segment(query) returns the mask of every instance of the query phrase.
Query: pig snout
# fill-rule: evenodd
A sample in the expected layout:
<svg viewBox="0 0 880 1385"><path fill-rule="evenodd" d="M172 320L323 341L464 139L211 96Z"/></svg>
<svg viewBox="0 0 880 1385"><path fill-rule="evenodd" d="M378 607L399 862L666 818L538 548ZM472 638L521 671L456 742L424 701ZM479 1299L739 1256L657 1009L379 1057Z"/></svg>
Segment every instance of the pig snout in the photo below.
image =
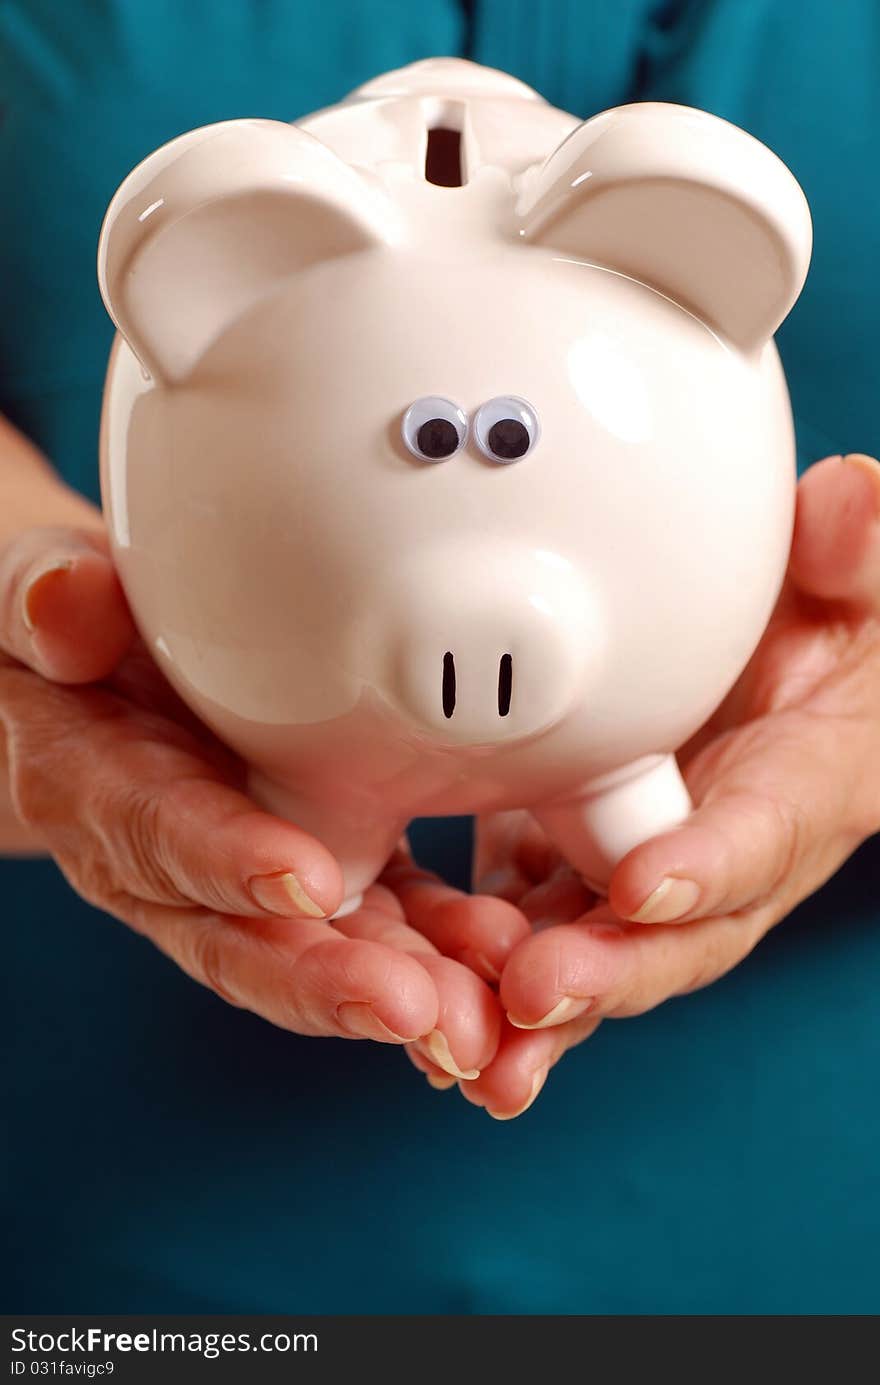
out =
<svg viewBox="0 0 880 1385"><path fill-rule="evenodd" d="M466 556L457 553L440 567L430 557L400 579L397 628L389 642L388 692L412 722L434 739L460 745L490 745L535 734L558 722L583 694L587 660L595 651L595 635L587 597L570 564L555 553L540 551L531 553Z"/></svg>

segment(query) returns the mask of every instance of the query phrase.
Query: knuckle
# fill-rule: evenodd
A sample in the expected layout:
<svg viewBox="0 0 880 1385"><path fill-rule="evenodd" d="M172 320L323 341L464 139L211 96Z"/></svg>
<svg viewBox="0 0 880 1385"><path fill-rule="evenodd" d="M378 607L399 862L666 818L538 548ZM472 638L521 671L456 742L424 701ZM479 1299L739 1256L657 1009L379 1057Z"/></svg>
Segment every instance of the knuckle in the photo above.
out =
<svg viewBox="0 0 880 1385"><path fill-rule="evenodd" d="M77 806L84 797L92 795L100 766L90 735L93 710L88 694L59 687L18 666L0 670L0 735L5 734L8 782L15 809L27 826L58 828L81 816Z"/></svg>
<svg viewBox="0 0 880 1385"><path fill-rule="evenodd" d="M9 765L9 783L11 802L17 816L24 826L35 831L41 831L46 824L47 810L51 802L51 797L47 795L44 780L33 764L23 760L17 756L10 756Z"/></svg>
<svg viewBox="0 0 880 1385"><path fill-rule="evenodd" d="M179 963L191 976L233 1006L240 1007L242 1003L232 990L228 978L227 952L220 929L214 921L209 920L198 923L194 918L190 926L186 926L189 921L185 920L180 936L181 940Z"/></svg>
<svg viewBox="0 0 880 1385"><path fill-rule="evenodd" d="M165 746L156 747L155 764L165 769L164 776L145 774L143 756L153 757L153 748L148 745L138 748L135 761L121 762L109 785L105 801L95 809L101 830L113 844L131 887L153 902L177 904L198 902L221 912L237 912L241 902L234 888L226 886L224 871L218 875L206 866L210 855L205 835L206 818L203 780L198 777L174 772L181 767L169 762ZM213 816L210 823L215 832L218 824Z"/></svg>
<svg viewBox="0 0 880 1385"><path fill-rule="evenodd" d="M746 938L742 935L731 938L726 928L716 925L707 930L698 955L684 973L673 993L677 995L685 995L704 988L720 978L744 956L749 949Z"/></svg>
<svg viewBox="0 0 880 1385"><path fill-rule="evenodd" d="M21 609L25 576L32 564L32 555L29 551L32 539L31 532L19 536L5 549L0 560L0 642L9 653L15 653L14 646L16 642L14 633L18 624L18 613Z"/></svg>
<svg viewBox="0 0 880 1385"><path fill-rule="evenodd" d="M161 795L146 789L140 784L121 785L112 777L103 787L97 787L89 802L88 819L97 864L103 863L119 885L128 892L149 902L167 904L186 904L191 902L177 886L167 853L167 843L163 832Z"/></svg>
<svg viewBox="0 0 880 1385"><path fill-rule="evenodd" d="M774 861L771 888L775 889L791 875L805 853L807 838L807 818L805 808L791 800L780 798L773 801L771 827L775 843Z"/></svg>
<svg viewBox="0 0 880 1385"><path fill-rule="evenodd" d="M46 727L34 726L25 734L20 726L7 724L8 787L13 808L21 822L30 829L44 834L63 828L70 818L70 771L65 772L64 757L59 752L58 739Z"/></svg>
<svg viewBox="0 0 880 1385"><path fill-rule="evenodd" d="M325 1033L326 1016L335 1012L339 1003L359 991L358 978L351 976L348 963L358 946L350 940L329 939L312 943L303 950L291 967L281 969L277 976L277 994L281 1023L291 1031L308 1034Z"/></svg>
<svg viewBox="0 0 880 1385"><path fill-rule="evenodd" d="M174 882L169 863L165 860L161 798L157 795L138 788L124 795L122 803L115 808L124 831L123 870L131 873L132 883L144 897L157 902L183 902L185 898ZM114 813L112 806L108 812L112 822Z"/></svg>
<svg viewBox="0 0 880 1385"><path fill-rule="evenodd" d="M57 850L53 853L56 861L70 884L83 899L94 906L121 916L116 902L121 896L114 874L107 861L94 851L79 851L75 854Z"/></svg>

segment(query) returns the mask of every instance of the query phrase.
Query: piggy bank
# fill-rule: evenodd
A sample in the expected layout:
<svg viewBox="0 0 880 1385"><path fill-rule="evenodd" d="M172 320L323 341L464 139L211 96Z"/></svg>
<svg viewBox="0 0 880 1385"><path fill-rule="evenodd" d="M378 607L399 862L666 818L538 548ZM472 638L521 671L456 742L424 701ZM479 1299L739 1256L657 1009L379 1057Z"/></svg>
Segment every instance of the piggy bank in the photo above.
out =
<svg viewBox="0 0 880 1385"><path fill-rule="evenodd" d="M527 808L587 881L601 889L618 859L641 840L681 822L691 808L674 753L723 699L755 650L780 590L792 534L795 468L791 407L772 335L797 299L808 267L812 229L803 193L782 162L752 137L712 115L670 104L629 104L579 123L510 76L446 58L419 63L370 82L344 101L295 124L241 118L175 138L137 167L112 199L98 250L101 293L116 326L102 417L102 487L115 562L145 643L180 696L247 764L252 797L320 838L342 864L348 909L375 878L411 817Z"/></svg>

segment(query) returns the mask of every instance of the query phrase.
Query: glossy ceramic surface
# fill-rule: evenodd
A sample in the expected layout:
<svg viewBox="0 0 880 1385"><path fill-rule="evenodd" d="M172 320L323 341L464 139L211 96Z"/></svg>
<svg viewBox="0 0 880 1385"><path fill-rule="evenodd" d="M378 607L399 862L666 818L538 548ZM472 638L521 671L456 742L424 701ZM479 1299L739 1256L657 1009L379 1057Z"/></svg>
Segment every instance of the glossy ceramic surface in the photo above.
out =
<svg viewBox="0 0 880 1385"><path fill-rule="evenodd" d="M108 373L102 433L102 485L116 563L143 635L167 677L196 712L251 765L253 794L319 836L341 858L351 899L372 880L410 817L523 806L533 810L576 867L598 884L631 845L682 819L690 806L672 754L728 692L758 642L779 591L790 543L795 475L791 409L772 335L800 292L810 257L810 216L798 184L774 155L744 132L701 112L659 104L623 107L580 124L508 76L446 58L391 73L298 125L239 120L196 131L162 148L132 173L111 203L101 237L99 272L104 299L119 330Z"/></svg>

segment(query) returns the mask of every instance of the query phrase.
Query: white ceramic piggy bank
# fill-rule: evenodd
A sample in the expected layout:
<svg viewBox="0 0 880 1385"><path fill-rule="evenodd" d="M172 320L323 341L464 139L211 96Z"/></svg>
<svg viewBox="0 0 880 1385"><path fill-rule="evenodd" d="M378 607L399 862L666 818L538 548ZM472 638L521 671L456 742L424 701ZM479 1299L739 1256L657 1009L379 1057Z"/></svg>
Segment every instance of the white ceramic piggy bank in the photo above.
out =
<svg viewBox="0 0 880 1385"><path fill-rule="evenodd" d="M100 288L119 332L110 361L102 433L103 489L115 560L144 639L171 683L204 721L249 764L254 798L317 835L340 859L352 908L411 817L527 807L587 880L601 887L626 850L686 817L690 804L673 755L724 697L755 649L778 594L790 544L795 478L793 434L787 390L772 335L797 298L807 271L812 231L804 196L785 166L754 138L708 114L662 103L624 106L580 124L510 77L463 62L437 59L386 75L298 125L243 119L199 129L166 145L131 173L109 207L100 243Z"/></svg>

